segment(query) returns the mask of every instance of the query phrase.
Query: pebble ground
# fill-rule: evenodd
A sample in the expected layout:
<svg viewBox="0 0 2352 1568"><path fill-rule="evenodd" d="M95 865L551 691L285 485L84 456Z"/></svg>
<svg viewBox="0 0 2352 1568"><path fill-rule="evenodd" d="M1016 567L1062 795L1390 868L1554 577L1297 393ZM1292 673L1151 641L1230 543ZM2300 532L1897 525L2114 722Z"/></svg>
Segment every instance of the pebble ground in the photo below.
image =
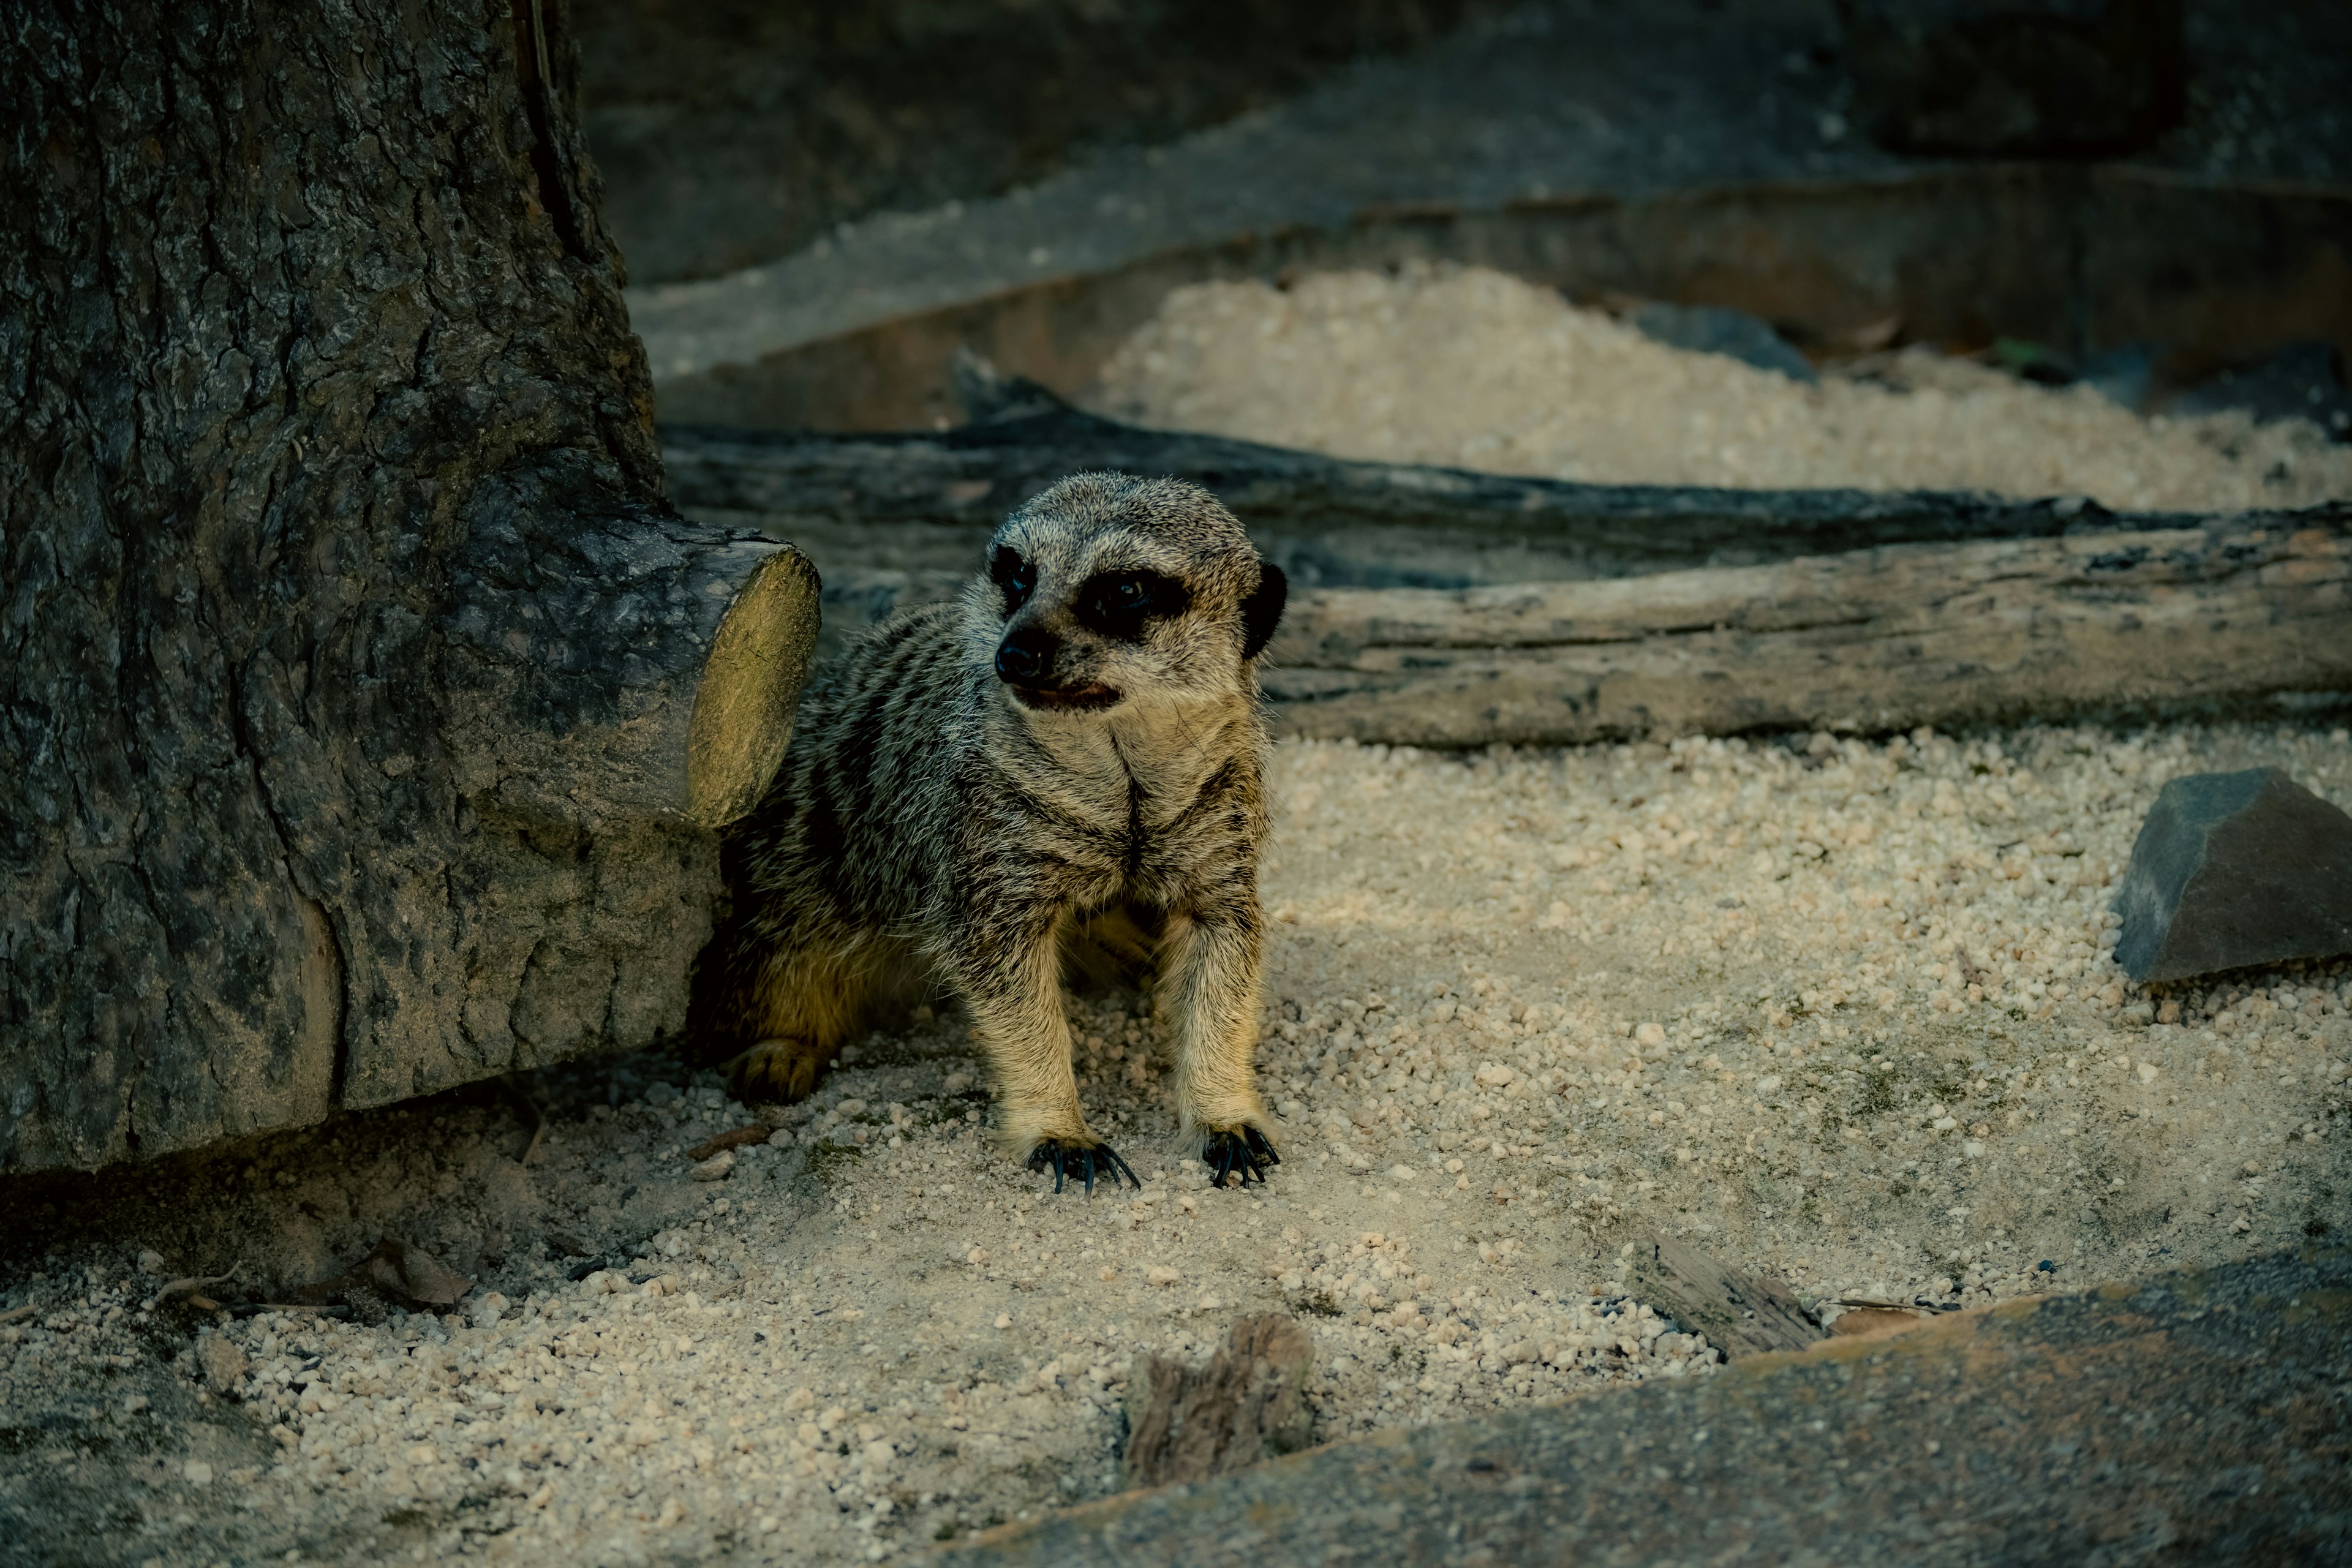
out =
<svg viewBox="0 0 2352 1568"><path fill-rule="evenodd" d="M1710 1376L1716 1354L1624 1293L1626 1249L1654 1231L1783 1275L1808 1299L1976 1303L2276 1250L2344 1226L2352 964L2284 966L2148 994L2113 969L2111 889L2155 791L2178 773L2276 763L2337 804L2352 803L2352 736L2295 723L1721 742L1456 756L1321 743L1277 747L1264 1084L1281 1111L1284 1160L1264 1189L1216 1190L1169 1135L1163 1061L1142 998L1110 988L1076 998L1088 1113L1147 1179L1142 1191L1059 1194L989 1142L987 1093L951 1008L874 1036L776 1133L694 1179L688 1147L750 1120L715 1088L647 1055L571 1068L198 1162L26 1189L0 1270L0 1531L26 1559L168 1565L298 1561L864 1562L1116 1489L1125 1384L1140 1354L1204 1355L1242 1311L1296 1312L1315 1339L1318 1438L1657 1378ZM277 1296L348 1267L386 1233L406 1237L478 1283L439 1316L362 1301L350 1322L294 1310L226 1320L153 1300L166 1275L226 1272Z"/></svg>

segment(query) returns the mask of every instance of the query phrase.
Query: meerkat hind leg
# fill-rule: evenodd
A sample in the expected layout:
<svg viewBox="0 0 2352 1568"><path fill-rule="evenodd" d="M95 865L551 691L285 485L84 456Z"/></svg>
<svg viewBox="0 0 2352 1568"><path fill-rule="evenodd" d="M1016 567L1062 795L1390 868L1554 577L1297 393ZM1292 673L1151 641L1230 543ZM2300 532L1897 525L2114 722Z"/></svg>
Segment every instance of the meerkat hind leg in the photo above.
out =
<svg viewBox="0 0 2352 1568"><path fill-rule="evenodd" d="M764 1037L728 1063L729 1090L738 1100L795 1103L809 1097L890 974L896 955L881 943L867 941L844 949L821 949L796 952L772 965L760 979L752 998L751 1017Z"/></svg>
<svg viewBox="0 0 2352 1568"><path fill-rule="evenodd" d="M795 1103L810 1096L838 1048L807 1038L776 1037L758 1042L728 1063L729 1091L733 1098L746 1104L757 1102Z"/></svg>

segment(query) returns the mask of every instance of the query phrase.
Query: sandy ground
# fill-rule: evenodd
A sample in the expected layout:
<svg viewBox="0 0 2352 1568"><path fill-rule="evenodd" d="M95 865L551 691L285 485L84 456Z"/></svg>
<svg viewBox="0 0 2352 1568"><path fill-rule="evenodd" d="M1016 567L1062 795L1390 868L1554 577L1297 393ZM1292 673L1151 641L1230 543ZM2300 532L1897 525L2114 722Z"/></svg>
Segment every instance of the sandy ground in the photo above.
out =
<svg viewBox="0 0 2352 1568"><path fill-rule="evenodd" d="M2352 450L2305 419L2256 425L2242 414L2143 418L2084 385L2052 389L1925 346L1849 360L1811 385L1718 355L1666 347L1601 310L1572 306L1555 291L1492 269L1415 265L1399 273L1315 273L1286 288L1249 280L1179 288L1104 367L1090 403L1113 416L1160 427L1201 430L1355 458L1436 464L1580 481L1734 487L1972 489L2018 496L2086 495L2115 510L2203 510L2303 506L2352 495Z"/></svg>
<svg viewBox="0 0 2352 1568"><path fill-rule="evenodd" d="M1622 1248L1655 1230L1787 1276L1807 1296L1983 1301L2279 1249L2344 1226L2352 964L2295 966L2142 997L2113 971L2106 901L2145 809L2167 777L2273 762L2339 804L2352 803L2352 739L2342 729L2222 726L1622 747L1462 757L1315 743L1279 747L1265 1079L1286 1120L1285 1159L1267 1188L1218 1192L1168 1136L1162 1060L1139 998L1109 991L1078 998L1089 1113L1149 1179L1143 1194L1053 1192L988 1143L988 1100L952 1009L877 1036L719 1182L694 1182L683 1149L748 1117L656 1056L590 1063L270 1141L230 1156L15 1187L0 1276L0 1559L172 1564L289 1561L873 1561L1118 1487L1123 1386L1139 1353L1202 1354L1243 1310L1297 1312L1315 1338L1318 1438L1710 1370L1712 1354L1622 1299ZM226 1271L274 1297L345 1268L387 1234L415 1241L478 1283L442 1317L361 1301L349 1323L293 1310L226 1321L151 1300L165 1274Z"/></svg>

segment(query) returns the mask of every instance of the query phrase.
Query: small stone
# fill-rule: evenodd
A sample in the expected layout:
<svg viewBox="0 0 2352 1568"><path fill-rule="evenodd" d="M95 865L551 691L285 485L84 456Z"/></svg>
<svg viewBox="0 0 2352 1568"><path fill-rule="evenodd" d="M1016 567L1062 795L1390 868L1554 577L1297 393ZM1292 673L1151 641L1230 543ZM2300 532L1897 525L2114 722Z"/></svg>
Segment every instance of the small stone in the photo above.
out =
<svg viewBox="0 0 2352 1568"><path fill-rule="evenodd" d="M188 1484L197 1487L208 1487L214 1479L214 1472L210 1465L201 1460L190 1459L184 1465L183 1475Z"/></svg>
<svg viewBox="0 0 2352 1568"><path fill-rule="evenodd" d="M1181 1272L1173 1268L1162 1265L1150 1265L1145 1270L1147 1281L1153 1286L1165 1287L1174 1285L1181 1279Z"/></svg>
<svg viewBox="0 0 2352 1568"><path fill-rule="evenodd" d="M2143 825L2113 906L2123 923L2115 960L2136 981L2170 981L2231 968L2332 956L2352 951L2352 816L2301 787L2278 768L2186 776L2167 783Z"/></svg>
<svg viewBox="0 0 2352 1568"><path fill-rule="evenodd" d="M1001 1313L994 1319L994 1327L1000 1330L1009 1329L1012 1325L1012 1320L1009 1315Z"/></svg>
<svg viewBox="0 0 2352 1568"><path fill-rule="evenodd" d="M151 1248L145 1248L139 1253L137 1262L141 1272L156 1277L165 1277L169 1271L166 1260L160 1253Z"/></svg>
<svg viewBox="0 0 2352 1568"><path fill-rule="evenodd" d="M473 1312L473 1321L478 1328L488 1329L496 1325L512 1303L501 1294L494 1291L482 1297L476 1302Z"/></svg>
<svg viewBox="0 0 2352 1568"><path fill-rule="evenodd" d="M712 1183L727 1179L736 1163L736 1156L732 1150L723 1150L713 1156L692 1166L690 1171L691 1180L699 1183Z"/></svg>
<svg viewBox="0 0 2352 1568"><path fill-rule="evenodd" d="M1637 1044L1643 1047L1660 1046L1665 1043L1666 1036L1663 1026L1654 1022L1641 1024L1635 1030L1634 1038Z"/></svg>

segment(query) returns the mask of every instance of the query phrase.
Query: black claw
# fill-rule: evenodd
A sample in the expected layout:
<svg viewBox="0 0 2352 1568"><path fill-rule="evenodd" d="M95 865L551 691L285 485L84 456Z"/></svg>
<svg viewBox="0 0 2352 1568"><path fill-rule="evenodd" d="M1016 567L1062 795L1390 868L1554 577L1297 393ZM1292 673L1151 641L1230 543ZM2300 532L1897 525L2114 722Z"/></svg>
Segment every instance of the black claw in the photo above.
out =
<svg viewBox="0 0 2352 1568"><path fill-rule="evenodd" d="M1066 1178L1083 1180L1086 1193L1091 1195L1097 1175L1108 1176L1115 1188L1121 1174L1139 1190L1143 1184L1118 1153L1107 1144L1075 1146L1055 1138L1042 1141L1028 1158L1028 1169L1038 1173L1050 1169L1055 1176L1055 1194L1062 1192Z"/></svg>
<svg viewBox="0 0 2352 1568"><path fill-rule="evenodd" d="M1213 1185L1224 1186L1228 1176L1239 1175L1238 1186L1246 1187L1254 1178L1260 1185L1267 1184L1266 1169L1281 1161L1268 1140L1255 1127L1234 1131L1222 1130L1212 1133L1202 1150L1202 1160L1213 1168Z"/></svg>

